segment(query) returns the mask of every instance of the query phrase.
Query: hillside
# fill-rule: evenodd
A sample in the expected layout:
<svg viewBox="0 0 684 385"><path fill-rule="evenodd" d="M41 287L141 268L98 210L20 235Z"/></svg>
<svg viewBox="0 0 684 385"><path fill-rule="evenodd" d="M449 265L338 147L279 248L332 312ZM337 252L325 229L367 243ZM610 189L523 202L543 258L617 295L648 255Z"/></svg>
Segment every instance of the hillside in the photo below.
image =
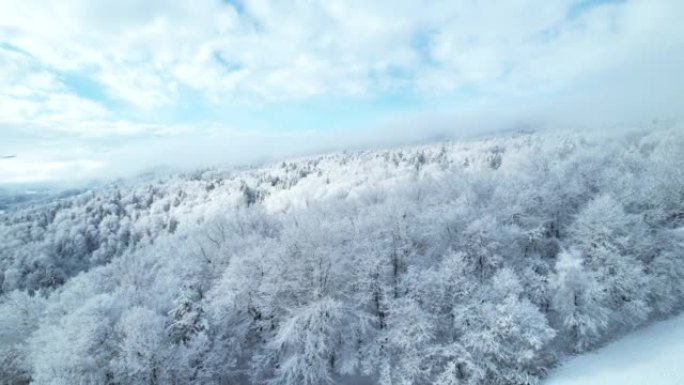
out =
<svg viewBox="0 0 684 385"><path fill-rule="evenodd" d="M557 133L524 134L390 149L313 156L245 169L209 169L186 174L123 181L75 195L10 209L0 215L0 384L313 384L361 382L384 384L532 384L571 354L582 353L651 320L675 314L684 304L684 187L684 130L680 127L619 134Z"/></svg>

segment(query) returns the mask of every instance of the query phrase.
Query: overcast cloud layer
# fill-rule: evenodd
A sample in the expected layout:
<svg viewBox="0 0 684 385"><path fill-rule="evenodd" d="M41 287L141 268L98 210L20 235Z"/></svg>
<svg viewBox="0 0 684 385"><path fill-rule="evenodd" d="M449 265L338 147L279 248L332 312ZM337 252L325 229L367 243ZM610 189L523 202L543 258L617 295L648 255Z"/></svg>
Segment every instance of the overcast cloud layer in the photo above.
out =
<svg viewBox="0 0 684 385"><path fill-rule="evenodd" d="M498 126L607 123L680 118L684 101L684 22L684 4L681 0L429 1L270 1L262 0L230 1L113 1L69 0L57 1L11 0L0 3L0 158L0 184L85 179L98 175L124 174L164 164L194 166L215 163L240 162L390 138L416 139L446 132Z"/></svg>

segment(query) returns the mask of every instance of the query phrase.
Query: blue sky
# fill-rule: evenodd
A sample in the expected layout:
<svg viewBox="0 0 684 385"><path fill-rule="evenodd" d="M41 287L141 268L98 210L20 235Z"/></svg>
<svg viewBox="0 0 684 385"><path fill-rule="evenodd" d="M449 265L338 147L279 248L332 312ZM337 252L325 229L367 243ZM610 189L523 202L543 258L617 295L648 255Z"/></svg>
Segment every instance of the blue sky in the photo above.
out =
<svg viewBox="0 0 684 385"><path fill-rule="evenodd" d="M371 1L170 0L132 1L67 0L48 3L36 0L11 0L0 3L0 155L17 155L0 161L0 184L60 181L124 175L161 165L188 167L251 161L319 150L401 139L409 141L445 132L457 132L523 124L564 125L680 118L684 85L680 72L684 43L684 2L677 0L597 0L421 1L417 0Z"/></svg>

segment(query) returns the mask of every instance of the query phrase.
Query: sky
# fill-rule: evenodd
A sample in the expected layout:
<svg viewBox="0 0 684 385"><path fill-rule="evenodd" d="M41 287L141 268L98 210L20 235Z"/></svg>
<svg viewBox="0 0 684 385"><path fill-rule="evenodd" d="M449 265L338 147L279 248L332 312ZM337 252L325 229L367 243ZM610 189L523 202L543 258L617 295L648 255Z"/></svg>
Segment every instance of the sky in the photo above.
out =
<svg viewBox="0 0 684 385"><path fill-rule="evenodd" d="M0 185L86 181L95 178L124 176L158 167L189 168L260 161L342 147L418 140L507 128L603 126L665 119L680 119L684 108L684 0L379 0L375 1L241 0L62 0L58 1L6 0L0 2Z"/></svg>

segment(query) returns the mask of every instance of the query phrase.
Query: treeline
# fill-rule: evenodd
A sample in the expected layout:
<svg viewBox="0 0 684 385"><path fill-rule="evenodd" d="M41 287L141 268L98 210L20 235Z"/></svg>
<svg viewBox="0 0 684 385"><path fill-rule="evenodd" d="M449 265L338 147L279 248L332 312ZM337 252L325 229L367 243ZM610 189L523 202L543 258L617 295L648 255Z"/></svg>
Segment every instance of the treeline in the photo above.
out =
<svg viewBox="0 0 684 385"><path fill-rule="evenodd" d="M317 157L241 171L208 170L160 179L126 182L47 204L11 211L0 216L0 384L298 384L353 383L404 384L534 384L563 356L584 351L634 327L680 310L684 295L684 131L675 129L608 135L541 134Z"/></svg>

